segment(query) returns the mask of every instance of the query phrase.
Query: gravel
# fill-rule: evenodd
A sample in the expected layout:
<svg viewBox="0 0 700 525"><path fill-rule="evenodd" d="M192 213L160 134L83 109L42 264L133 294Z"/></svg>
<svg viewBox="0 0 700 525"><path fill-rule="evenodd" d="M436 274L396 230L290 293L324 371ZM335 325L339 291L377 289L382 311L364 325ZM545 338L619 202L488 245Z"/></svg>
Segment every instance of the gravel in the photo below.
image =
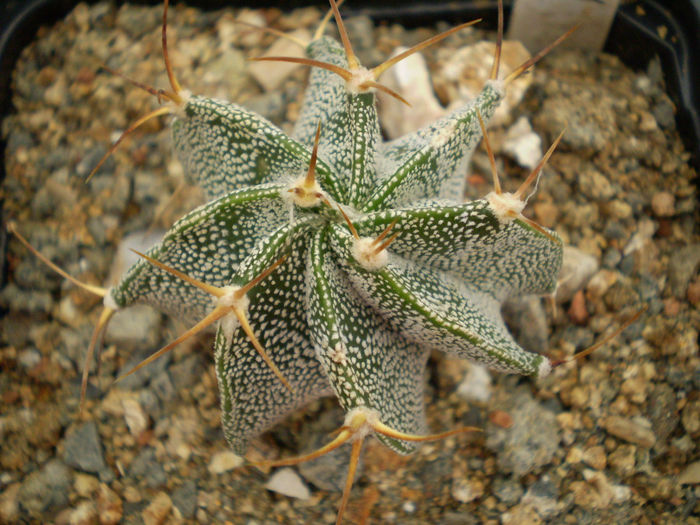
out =
<svg viewBox="0 0 700 525"><path fill-rule="evenodd" d="M548 56L531 74L531 86L509 120L528 119L545 148L568 125L561 145L551 158L526 213L553 226L568 246L569 280L561 283L555 312L550 303L522 305L511 314L513 325L532 348L562 359L611 333L619 323L647 304L641 320L585 359L558 367L541 382L493 373L478 396L457 393L468 370L438 352L431 357L427 384L428 422L434 432L473 423L485 430L424 445L411 457L400 457L369 439L346 516L349 523L368 515L376 523L699 523L698 471L700 428L700 361L698 357L700 240L696 180L673 121L673 104L665 92L657 63L645 71L629 72L614 56L565 51ZM97 367L93 370L83 420L78 415L79 375L100 301L62 281L11 238L7 255L8 282L0 293L5 315L0 324L0 522L72 522L99 517L106 523L156 523L183 518L186 522L279 523L331 522L335 517L347 449L322 464L293 468L286 474L306 500L286 497L264 488L273 475L249 466L230 468L230 457L211 471L212 460L224 447L209 334L141 370L131 381L109 387L116 377L179 334L155 312L131 310L113 321ZM2 122L7 176L1 187L5 213L41 252L82 280L105 286L122 238L143 238L148 228L164 229L201 202L201 193L189 187L172 196L183 181L182 169L172 156L167 120L153 120L129 137L86 186L83 179L122 129L156 106L151 96L98 69L104 62L128 76L161 87L168 85L160 53L160 8L97 4L82 4L25 50L13 76L15 112ZM265 93L245 71L247 57L261 55L278 37L238 31L232 10L207 13L177 5L170 12L171 58L182 84L194 92L223 97L258 108L287 131L297 117L307 69L294 69L275 92ZM324 442L340 420L335 402L325 399L296 414L253 442L249 459L289 456L309 450L315 441ZM355 19L348 23L357 55L371 67L401 44L408 45L435 32ZM302 28L313 32L322 13L312 8L291 12L245 10L246 17L285 31ZM435 85L447 85L439 67L461 48L486 36L478 30L464 30L424 54ZM528 173L502 151L505 125L491 130L505 189L512 192ZM471 198L491 191L488 163L481 147L469 175Z"/></svg>

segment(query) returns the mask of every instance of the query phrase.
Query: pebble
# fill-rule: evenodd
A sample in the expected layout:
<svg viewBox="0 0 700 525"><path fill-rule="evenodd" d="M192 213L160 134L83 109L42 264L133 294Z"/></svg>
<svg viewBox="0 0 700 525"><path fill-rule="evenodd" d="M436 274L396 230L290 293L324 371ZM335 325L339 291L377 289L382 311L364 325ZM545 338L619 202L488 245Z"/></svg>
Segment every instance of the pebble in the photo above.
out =
<svg viewBox="0 0 700 525"><path fill-rule="evenodd" d="M24 479L17 493L17 499L23 509L27 511L30 516L41 516L44 511L51 509L59 509L68 504L70 488L72 483L72 472L65 463L57 459L51 459L38 471L32 473Z"/></svg>
<svg viewBox="0 0 700 525"><path fill-rule="evenodd" d="M467 503L475 500L481 497L484 493L484 484L480 479L472 480L461 478L453 479L451 490L451 494L454 499L462 503Z"/></svg>
<svg viewBox="0 0 700 525"><path fill-rule="evenodd" d="M209 472L213 474L220 474L234 469L244 464L244 459L233 452L229 450L225 450L217 452L213 455L209 463L208 468Z"/></svg>
<svg viewBox="0 0 700 525"><path fill-rule="evenodd" d="M442 61L433 76L433 83L442 100L448 102L450 109L461 105L474 99L490 76L495 47L495 43L483 41L469 46L465 46L454 51ZM490 122L490 126L510 123L512 110L519 105L527 89L532 82L532 75L521 75L510 84L505 97L501 102ZM499 77L503 78L528 59L530 55L526 48L518 41L506 40L502 42L502 53Z"/></svg>
<svg viewBox="0 0 700 525"><path fill-rule="evenodd" d="M621 444L607 457L607 462L620 477L626 477L632 475L635 471L635 457L637 448L633 445Z"/></svg>
<svg viewBox="0 0 700 525"><path fill-rule="evenodd" d="M584 470L584 477L586 481L575 481L571 483L570 488L574 496L575 503L580 506L592 509L603 509L608 507L614 503L621 503L627 500L631 497L631 493L630 488L622 485L612 485L604 473L590 470Z"/></svg>
<svg viewBox="0 0 700 525"><path fill-rule="evenodd" d="M615 194L615 190L607 177L602 173L594 169L590 168L581 172L579 181L581 193L587 197L594 200L607 200L612 198Z"/></svg>
<svg viewBox="0 0 700 525"><path fill-rule="evenodd" d="M97 427L94 421L88 421L70 430L63 442L64 453L63 458L66 464L72 467L86 472L101 473L107 469L107 465L104 459L101 440Z"/></svg>
<svg viewBox="0 0 700 525"><path fill-rule="evenodd" d="M530 295L511 299L505 302L501 310L503 316L519 344L531 352L542 353L548 348L549 325L544 307L539 297Z"/></svg>
<svg viewBox="0 0 700 525"><path fill-rule="evenodd" d="M519 504L500 515L500 521L501 525L539 525L543 522L537 511L533 506L525 504Z"/></svg>
<svg viewBox="0 0 700 525"><path fill-rule="evenodd" d="M296 70L304 66L300 64L284 62L251 62L248 67L248 73L262 86L265 91L270 92L278 89L282 82ZM286 38L279 38L261 56L283 56L288 57L303 58L305 55L302 47ZM311 39L311 35L305 28L291 32L289 36L308 43Z"/></svg>
<svg viewBox="0 0 700 525"><path fill-rule="evenodd" d="M513 505L519 501L524 492L523 488L520 482L512 477L506 478L499 477L492 483L492 490L498 499L506 505L509 506Z"/></svg>
<svg viewBox="0 0 700 525"><path fill-rule="evenodd" d="M410 109L402 102L382 91L377 91L379 119L388 139L398 138L432 123L446 114L446 110L441 105L434 93L427 65L421 54L416 53L399 62L387 71L382 77L382 83L399 94L411 104ZM397 55L408 48L400 47L394 51L393 55Z"/></svg>
<svg viewBox="0 0 700 525"><path fill-rule="evenodd" d="M486 428L486 446L497 454L497 460L501 469L505 472L520 476L549 463L556 452L559 439L559 430L553 412L544 408L541 403L533 399L532 395L528 388L520 388L510 393L504 400L493 398L491 406L495 406L511 415L514 424L508 429L489 423Z"/></svg>
<svg viewBox="0 0 700 525"><path fill-rule="evenodd" d="M161 315L152 308L144 305L138 305L115 312L105 332L105 344L115 344L123 351L132 350L142 350L155 347L160 339L160 333ZM122 386L133 381L126 378L121 382Z"/></svg>
<svg viewBox="0 0 700 525"><path fill-rule="evenodd" d="M645 448L650 448L655 444L656 438L652 429L649 421L643 418L630 419L619 416L608 416L601 421L601 426L609 433L617 437Z"/></svg>
<svg viewBox="0 0 700 525"><path fill-rule="evenodd" d="M561 511L561 507L559 503L559 492L555 483L546 475L545 475L530 486L521 501L522 504L529 505L535 509L540 517L547 519L551 519L557 516Z"/></svg>
<svg viewBox="0 0 700 525"><path fill-rule="evenodd" d="M177 508L184 519L192 519L194 516L197 504L197 484L192 480L185 480L183 484L172 493L172 502Z"/></svg>
<svg viewBox="0 0 700 525"><path fill-rule="evenodd" d="M487 368L475 363L469 363L469 367L464 378L459 384L457 388L457 395L462 399L466 401L472 401L485 402L489 400L492 392L491 382L491 374Z"/></svg>
<svg viewBox="0 0 700 525"><path fill-rule="evenodd" d="M657 217L672 217L675 213L675 198L673 194L663 191L654 194L651 201L652 210Z"/></svg>
<svg viewBox="0 0 700 525"><path fill-rule="evenodd" d="M582 458L583 462L597 470L601 470L605 469L607 463L606 454L604 447L600 445L596 445L587 448L583 451Z"/></svg>
<svg viewBox="0 0 700 525"><path fill-rule="evenodd" d="M120 522L123 514L123 505L121 500L118 495L105 484L101 482L99 489L97 500L97 507L99 514L99 519L100 525L114 525Z"/></svg>
<svg viewBox="0 0 700 525"><path fill-rule="evenodd" d="M172 502L167 493L161 491L157 493L152 502L142 511L141 516L145 525L160 525L166 522L172 510Z"/></svg>
<svg viewBox="0 0 700 525"><path fill-rule="evenodd" d="M124 412L124 418L130 433L134 436L138 437L149 427L149 419L136 399L130 398L126 398L122 401Z"/></svg>
<svg viewBox="0 0 700 525"><path fill-rule="evenodd" d="M559 304L570 301L575 293L586 285L593 275L595 275L599 268L598 261L595 257L572 246L565 246L563 253L563 260L556 292L556 299Z"/></svg>
<svg viewBox="0 0 700 525"><path fill-rule="evenodd" d="M700 461L695 461L687 466L683 472L679 475L678 479L678 483L682 485L689 484L695 485L700 484Z"/></svg>
<svg viewBox="0 0 700 525"><path fill-rule="evenodd" d="M503 145L503 152L511 156L521 166L525 168L532 169L537 165L542 156L541 140L538 134L534 132L528 119L523 116L518 119L507 131Z"/></svg>
<svg viewBox="0 0 700 525"><path fill-rule="evenodd" d="M167 481L167 476L161 464L156 457L155 450L151 447L145 447L139 453L129 466L128 475L137 480L144 479L148 487L153 488L157 488L166 485Z"/></svg>
<svg viewBox="0 0 700 525"><path fill-rule="evenodd" d="M689 434L693 435L700 432L700 400L696 399L686 404L681 413L681 421L685 429Z"/></svg>
<svg viewBox="0 0 700 525"><path fill-rule="evenodd" d="M669 285L674 296L680 299L684 297L690 281L693 275L700 264L700 242L679 248L669 260L668 271Z"/></svg>
<svg viewBox="0 0 700 525"><path fill-rule="evenodd" d="M311 497L311 493L298 474L292 468L283 468L278 470L270 477L265 486L268 490L282 494L291 497L303 500L307 500Z"/></svg>

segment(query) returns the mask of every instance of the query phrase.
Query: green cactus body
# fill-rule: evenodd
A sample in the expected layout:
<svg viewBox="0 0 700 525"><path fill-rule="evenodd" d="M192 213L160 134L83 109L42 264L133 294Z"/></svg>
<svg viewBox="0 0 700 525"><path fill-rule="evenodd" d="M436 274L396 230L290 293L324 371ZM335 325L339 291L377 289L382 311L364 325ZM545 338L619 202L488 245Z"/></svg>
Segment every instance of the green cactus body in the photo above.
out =
<svg viewBox="0 0 700 525"><path fill-rule="evenodd" d="M286 388L253 347L243 328L222 318L215 338L215 357L225 436L236 452L243 454L250 439L310 400L333 393L347 412L362 408L376 415L380 422L402 433L422 434L426 431L423 384L427 352L436 349L504 371L539 376L549 372L549 360L523 350L510 335L500 315L501 302L518 294L543 294L553 292L562 257L562 245L554 233L539 230L520 218L504 215L492 198L462 203L466 163L481 137L477 111L488 120L504 94L499 82L489 82L476 100L420 131L386 144L381 140L373 91L350 88L342 77L323 69L313 69L300 118L291 137L269 122L236 104L187 95L172 126L175 148L191 181L202 186L210 202L183 217L147 255L213 287L242 287L283 257L284 262L246 294L245 312L256 337L292 388ZM143 302L190 321L204 319L218 304L210 295L146 261L140 261L110 290L106 304L120 308ZM316 170L319 197L310 204L295 200L292 189L311 163L315 129L321 123ZM307 49L308 57L347 68L348 63L343 46L328 37L314 40ZM378 434L379 439L399 453L410 453L416 443ZM372 241L394 223L395 241L375 254ZM347 214L359 237L353 236L343 214Z"/></svg>

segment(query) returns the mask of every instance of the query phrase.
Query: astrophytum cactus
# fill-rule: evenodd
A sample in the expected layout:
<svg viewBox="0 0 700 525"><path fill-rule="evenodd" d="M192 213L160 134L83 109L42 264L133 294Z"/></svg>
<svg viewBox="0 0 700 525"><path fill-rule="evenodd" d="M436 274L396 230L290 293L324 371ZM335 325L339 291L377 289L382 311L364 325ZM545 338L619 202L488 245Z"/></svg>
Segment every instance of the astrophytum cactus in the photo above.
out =
<svg viewBox="0 0 700 525"><path fill-rule="evenodd" d="M482 199L463 203L466 166L508 84L544 54L540 53L503 80L498 78L498 50L490 79L475 100L419 131L388 143L382 140L375 105L375 90L391 91L377 82L378 76L397 61L463 27L454 28L373 69L362 68L353 52L334 1L330 1L343 43L318 33L306 49L308 58L265 57L269 60L297 61L313 67L301 112L291 137L260 116L232 103L193 95L180 87L168 63L164 11L163 48L171 90L152 91L167 103L138 121L133 127L156 115L173 114L173 145L190 181L201 186L209 202L180 219L162 239L110 289L90 288L104 297L104 310L94 334L88 360L112 312L142 302L194 324L190 330L149 358L147 362L211 325L217 326L214 351L225 437L236 452L244 455L249 440L314 398L334 394L347 415L343 428L330 444L309 456L267 463L268 467L307 460L352 441L351 466L338 520L346 504L363 438L370 433L398 453L410 453L418 442L469 429L425 437L424 376L428 353L435 349L503 371L541 377L551 370L549 358L523 350L509 333L499 311L504 300L523 294L548 294L554 291L562 257L562 243L554 232L544 229L522 215L530 190L553 147L515 194L502 192L494 169L494 190Z"/></svg>

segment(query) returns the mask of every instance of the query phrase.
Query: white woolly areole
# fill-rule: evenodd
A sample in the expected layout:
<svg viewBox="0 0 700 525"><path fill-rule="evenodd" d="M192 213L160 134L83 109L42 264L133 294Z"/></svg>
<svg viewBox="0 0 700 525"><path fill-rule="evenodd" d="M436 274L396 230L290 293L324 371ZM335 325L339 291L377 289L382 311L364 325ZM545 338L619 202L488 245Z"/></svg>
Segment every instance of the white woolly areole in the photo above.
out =
<svg viewBox="0 0 700 525"><path fill-rule="evenodd" d="M308 208L318 205L321 201L320 195L323 195L321 188L315 179L313 186L308 187L306 183L306 174L293 182L287 190L282 190L282 198L286 200L290 200L299 207Z"/></svg>
<svg viewBox="0 0 700 525"><path fill-rule="evenodd" d="M223 288L224 295L215 299L216 307L227 307L236 309L247 313L249 305L249 298L245 295L239 298L234 295L241 288L235 286L227 286ZM221 327L228 342L232 340L234 332L239 326L238 316L232 311L220 319Z"/></svg>
<svg viewBox="0 0 700 525"><path fill-rule="evenodd" d="M350 441L353 441L364 438L374 432L373 426L380 421L379 414L376 410L361 406L350 410L346 415L343 426L354 429L353 420L359 419L363 422L358 429L354 431Z"/></svg>
<svg viewBox="0 0 700 525"><path fill-rule="evenodd" d="M499 94L500 97L504 97L506 92L504 80L500 79L488 79L485 85L490 87Z"/></svg>
<svg viewBox="0 0 700 525"><path fill-rule="evenodd" d="M538 368L536 375L537 378L541 378L546 376L550 373L552 368L549 359L545 358L541 361L541 362Z"/></svg>
<svg viewBox="0 0 700 525"><path fill-rule="evenodd" d="M369 271L376 271L386 266L389 260L389 256L386 249L382 250L378 253L375 253L377 246L372 244L374 240L373 238L365 237L366 238L355 239L352 249L352 254L355 260L365 269Z"/></svg>
<svg viewBox="0 0 700 525"><path fill-rule="evenodd" d="M113 288L109 288L103 299L103 306L108 309L115 311L119 310L120 308L115 301L111 294Z"/></svg>
<svg viewBox="0 0 700 525"><path fill-rule="evenodd" d="M352 70L352 76L346 83L347 90L353 94L357 94L369 92L373 90L373 88L364 88L360 86L367 82L375 82L375 77L371 70L360 66L359 68Z"/></svg>
<svg viewBox="0 0 700 525"><path fill-rule="evenodd" d="M501 222L510 222L514 217L512 216L521 214L521 213L525 207L526 203L518 198L513 193L506 193L498 194L494 192L490 192L486 197L486 198L495 214Z"/></svg>

